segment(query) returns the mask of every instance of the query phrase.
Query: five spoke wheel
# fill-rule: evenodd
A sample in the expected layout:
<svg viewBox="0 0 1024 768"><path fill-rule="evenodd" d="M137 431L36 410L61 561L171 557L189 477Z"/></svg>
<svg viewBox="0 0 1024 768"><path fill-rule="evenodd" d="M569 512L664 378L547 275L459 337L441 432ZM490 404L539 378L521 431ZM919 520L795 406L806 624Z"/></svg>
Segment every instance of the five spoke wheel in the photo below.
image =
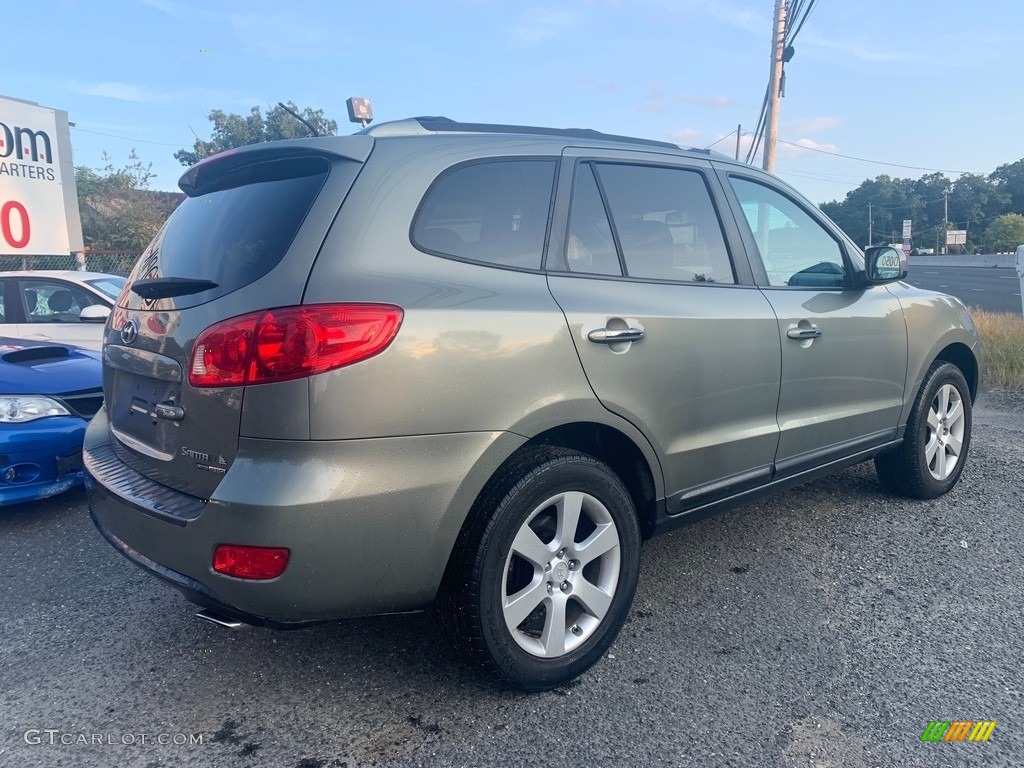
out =
<svg viewBox="0 0 1024 768"><path fill-rule="evenodd" d="M543 501L533 510L516 535L506 560L506 578L502 608L507 628L518 645L536 657L555 658L577 648L593 634L607 613L615 593L620 567L620 541L615 523L606 507L595 496L579 491L567 491Z"/></svg>

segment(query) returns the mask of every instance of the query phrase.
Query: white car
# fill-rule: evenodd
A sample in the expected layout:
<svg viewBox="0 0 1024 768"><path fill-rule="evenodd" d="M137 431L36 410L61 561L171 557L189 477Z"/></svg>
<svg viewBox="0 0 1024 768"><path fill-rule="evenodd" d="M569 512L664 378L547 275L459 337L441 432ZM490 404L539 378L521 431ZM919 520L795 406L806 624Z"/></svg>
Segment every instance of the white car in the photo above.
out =
<svg viewBox="0 0 1024 768"><path fill-rule="evenodd" d="M117 297L125 283L125 277L97 272L30 270L22 271L0 272L0 336L65 343L96 350L101 348L105 322Z"/></svg>

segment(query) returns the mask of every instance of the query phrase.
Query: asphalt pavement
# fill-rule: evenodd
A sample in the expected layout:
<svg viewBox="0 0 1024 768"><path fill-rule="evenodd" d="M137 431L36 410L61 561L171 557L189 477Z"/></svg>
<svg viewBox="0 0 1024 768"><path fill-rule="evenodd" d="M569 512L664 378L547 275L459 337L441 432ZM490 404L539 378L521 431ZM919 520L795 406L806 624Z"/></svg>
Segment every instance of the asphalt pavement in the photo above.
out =
<svg viewBox="0 0 1024 768"><path fill-rule="evenodd" d="M974 442L964 477L955 492L929 503L891 498L882 492L868 463L770 499L715 516L646 544L636 602L628 622L604 660L574 685L545 694L519 694L482 681L444 644L430 613L349 621L289 632L255 629L231 632L198 621L183 598L122 558L93 530L82 491L44 502L0 510L0 766L277 767L436 766L1024 766L1024 622L1022 618L1024 395L986 394L976 411ZM921 733L934 720L997 720L989 742L921 742Z"/></svg>
<svg viewBox="0 0 1024 768"><path fill-rule="evenodd" d="M906 281L916 287L948 293L957 297L970 307L977 307L994 312L1008 312L1020 315L1022 311L1020 281L1015 269L980 267L916 266L912 264Z"/></svg>

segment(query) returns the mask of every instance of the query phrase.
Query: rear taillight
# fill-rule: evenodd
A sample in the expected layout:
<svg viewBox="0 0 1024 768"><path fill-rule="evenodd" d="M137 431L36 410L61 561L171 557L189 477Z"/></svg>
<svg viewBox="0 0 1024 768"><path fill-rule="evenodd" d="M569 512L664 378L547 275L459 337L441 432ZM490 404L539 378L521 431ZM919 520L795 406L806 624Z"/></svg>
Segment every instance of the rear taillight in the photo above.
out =
<svg viewBox="0 0 1024 768"><path fill-rule="evenodd" d="M302 378L362 361L384 350L395 337L403 319L403 310L397 306L378 304L323 304L260 311L223 321L207 329L198 337L193 351L188 382L195 387L215 387L248 385Z"/></svg>
<svg viewBox="0 0 1024 768"><path fill-rule="evenodd" d="M273 579L281 575L288 565L290 551L286 548L220 544L216 547L213 558L213 570L222 574L244 579L259 580Z"/></svg>

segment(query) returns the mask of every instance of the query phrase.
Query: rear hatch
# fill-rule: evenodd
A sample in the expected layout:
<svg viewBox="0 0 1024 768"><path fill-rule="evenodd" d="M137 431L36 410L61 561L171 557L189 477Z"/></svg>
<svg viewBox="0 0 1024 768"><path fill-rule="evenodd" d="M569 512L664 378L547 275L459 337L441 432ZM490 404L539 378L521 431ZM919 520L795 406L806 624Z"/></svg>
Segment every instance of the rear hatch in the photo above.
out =
<svg viewBox="0 0 1024 768"><path fill-rule="evenodd" d="M371 137L355 136L271 143L227 151L190 168L179 184L189 197L173 213L132 270L107 328L104 350L104 394L113 450L123 462L154 481L202 498L210 497L237 453L244 386L192 387L188 381L196 340L210 325L265 309L300 305L311 267L330 226L373 144Z"/></svg>

